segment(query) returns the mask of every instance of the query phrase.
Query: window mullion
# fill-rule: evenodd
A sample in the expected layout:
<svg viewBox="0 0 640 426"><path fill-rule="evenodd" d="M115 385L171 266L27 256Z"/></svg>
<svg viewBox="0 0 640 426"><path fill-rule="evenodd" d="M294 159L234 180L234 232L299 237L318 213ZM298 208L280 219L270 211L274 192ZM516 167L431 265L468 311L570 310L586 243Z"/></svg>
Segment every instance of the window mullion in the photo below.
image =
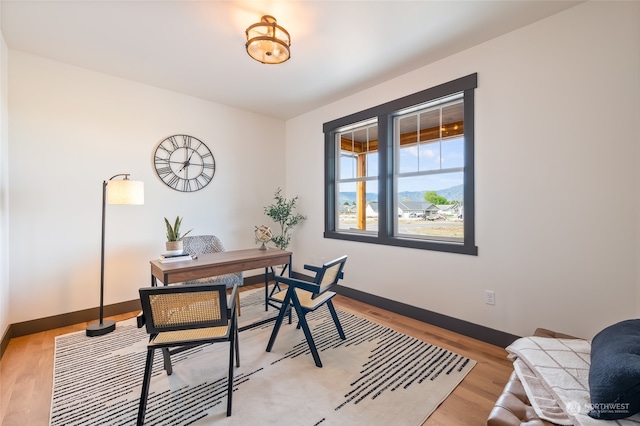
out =
<svg viewBox="0 0 640 426"><path fill-rule="evenodd" d="M390 210L394 209L395 200L393 200L394 186L394 149L392 129L390 122L393 119L388 115L378 116L379 160L379 217L378 228L380 237L384 240L391 238L394 232L394 227L393 216L389 214Z"/></svg>
<svg viewBox="0 0 640 426"><path fill-rule="evenodd" d="M397 173L395 177L409 177L420 176L433 175L449 173L460 172L464 172L464 167L457 167L455 168L440 169L420 171L413 172Z"/></svg>
<svg viewBox="0 0 640 426"><path fill-rule="evenodd" d="M474 148L475 144L474 137L475 133L474 124L474 89L468 89L464 91L464 97L465 101L464 106L465 134L464 143L465 154L464 193L464 214L465 218L464 239L466 242L471 241L475 241L475 187L474 178L475 174L474 157L475 159ZM477 254L477 249L474 242L474 254Z"/></svg>

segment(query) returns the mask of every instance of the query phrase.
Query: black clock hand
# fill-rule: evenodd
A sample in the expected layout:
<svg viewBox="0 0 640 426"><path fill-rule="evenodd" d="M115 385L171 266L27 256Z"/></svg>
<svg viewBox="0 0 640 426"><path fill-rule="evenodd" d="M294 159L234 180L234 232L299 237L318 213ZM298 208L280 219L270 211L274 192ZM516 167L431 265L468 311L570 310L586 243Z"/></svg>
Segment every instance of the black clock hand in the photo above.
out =
<svg viewBox="0 0 640 426"><path fill-rule="evenodd" d="M191 163L190 161L193 155L196 151L192 149L192 150L191 154L190 154L188 159L183 163L183 167L177 172L180 172L186 168L184 167L187 167L191 165Z"/></svg>
<svg viewBox="0 0 640 426"><path fill-rule="evenodd" d="M182 167L178 170L178 173L185 169L186 166L187 168L190 164L189 160L188 160L184 162Z"/></svg>

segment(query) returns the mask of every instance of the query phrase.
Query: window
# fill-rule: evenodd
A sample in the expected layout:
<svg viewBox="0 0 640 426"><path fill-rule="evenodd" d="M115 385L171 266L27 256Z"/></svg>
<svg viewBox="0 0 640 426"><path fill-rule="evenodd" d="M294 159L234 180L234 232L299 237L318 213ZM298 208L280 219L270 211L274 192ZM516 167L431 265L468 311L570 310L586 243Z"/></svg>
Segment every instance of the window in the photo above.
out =
<svg viewBox="0 0 640 426"><path fill-rule="evenodd" d="M377 198L372 198L372 193L377 193L378 187L378 164L379 160L377 140L377 124L370 124L362 123L351 129L344 129L337 134L336 141L339 147L340 159L339 157L337 186L338 204L337 227L338 231L378 233L377 221L374 210Z"/></svg>
<svg viewBox="0 0 640 426"><path fill-rule="evenodd" d="M339 239L476 255L474 223L474 90L477 86L477 74L473 74L324 124L325 144L325 237Z"/></svg>

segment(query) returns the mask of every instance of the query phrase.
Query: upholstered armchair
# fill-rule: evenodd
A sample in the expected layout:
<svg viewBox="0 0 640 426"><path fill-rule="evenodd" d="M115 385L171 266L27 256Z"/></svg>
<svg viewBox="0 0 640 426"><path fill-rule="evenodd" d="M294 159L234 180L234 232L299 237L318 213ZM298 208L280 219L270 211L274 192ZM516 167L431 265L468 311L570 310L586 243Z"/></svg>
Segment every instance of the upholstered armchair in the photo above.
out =
<svg viewBox="0 0 640 426"><path fill-rule="evenodd" d="M215 253L225 251L223 244L217 236L213 235L198 235L194 236L187 236L183 238L183 250L188 254L197 256L208 253ZM243 272L237 272L199 279L185 282L184 284L225 284L227 289L231 289L234 285L243 286ZM237 295L236 305L238 306L238 313L240 316L239 291Z"/></svg>

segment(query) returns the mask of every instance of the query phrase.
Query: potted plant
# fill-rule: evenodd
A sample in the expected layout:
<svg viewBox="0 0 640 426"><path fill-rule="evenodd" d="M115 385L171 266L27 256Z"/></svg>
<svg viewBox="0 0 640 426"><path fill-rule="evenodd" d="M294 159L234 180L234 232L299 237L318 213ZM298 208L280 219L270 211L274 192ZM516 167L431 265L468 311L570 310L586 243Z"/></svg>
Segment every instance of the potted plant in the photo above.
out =
<svg viewBox="0 0 640 426"><path fill-rule="evenodd" d="M274 221L280 225L280 235L273 236L271 241L281 250L286 250L291 240L293 228L301 222L306 219L306 216L295 212L295 208L298 196L291 199L287 199L282 196L280 187L274 194L274 203L264 208L264 213Z"/></svg>
<svg viewBox="0 0 640 426"><path fill-rule="evenodd" d="M181 230L182 218L177 216L173 225L170 223L166 217L164 219L166 227L166 234L167 238L166 247L167 253L173 254L177 254L182 253L183 249L183 243L182 238L188 234L193 230L190 230L183 234L181 234Z"/></svg>

